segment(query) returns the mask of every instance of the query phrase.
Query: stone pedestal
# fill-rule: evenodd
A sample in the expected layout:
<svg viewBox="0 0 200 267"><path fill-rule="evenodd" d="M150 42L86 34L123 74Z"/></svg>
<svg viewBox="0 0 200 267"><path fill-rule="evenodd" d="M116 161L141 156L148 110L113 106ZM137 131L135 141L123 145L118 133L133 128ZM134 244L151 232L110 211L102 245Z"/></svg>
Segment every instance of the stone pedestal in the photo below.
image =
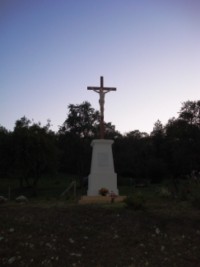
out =
<svg viewBox="0 0 200 267"><path fill-rule="evenodd" d="M93 140L91 144L92 148L93 146L92 157L91 166L91 170L88 181L88 190L87 195L90 196L98 196L99 194L99 189L103 188L104 187L118 195L117 182L117 176L115 172L114 171L114 167L112 149L113 140L97 139L99 140Z"/></svg>

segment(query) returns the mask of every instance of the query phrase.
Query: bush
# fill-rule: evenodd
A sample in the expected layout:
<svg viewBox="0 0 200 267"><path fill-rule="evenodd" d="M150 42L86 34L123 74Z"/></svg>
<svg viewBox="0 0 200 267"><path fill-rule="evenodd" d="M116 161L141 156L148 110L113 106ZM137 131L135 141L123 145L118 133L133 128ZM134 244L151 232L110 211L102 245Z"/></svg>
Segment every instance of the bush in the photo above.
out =
<svg viewBox="0 0 200 267"><path fill-rule="evenodd" d="M145 207L145 201L142 195L138 194L133 196L128 196L124 201L124 202L126 205L126 207L134 210L143 210Z"/></svg>
<svg viewBox="0 0 200 267"><path fill-rule="evenodd" d="M167 198L171 197L171 194L168 188L164 186L163 186L159 189L158 194L159 196L163 198Z"/></svg>
<svg viewBox="0 0 200 267"><path fill-rule="evenodd" d="M200 196L195 196L192 200L192 206L198 209L200 209Z"/></svg>
<svg viewBox="0 0 200 267"><path fill-rule="evenodd" d="M190 193L187 188L182 187L181 189L180 187L179 197L180 201L188 201L190 197Z"/></svg>

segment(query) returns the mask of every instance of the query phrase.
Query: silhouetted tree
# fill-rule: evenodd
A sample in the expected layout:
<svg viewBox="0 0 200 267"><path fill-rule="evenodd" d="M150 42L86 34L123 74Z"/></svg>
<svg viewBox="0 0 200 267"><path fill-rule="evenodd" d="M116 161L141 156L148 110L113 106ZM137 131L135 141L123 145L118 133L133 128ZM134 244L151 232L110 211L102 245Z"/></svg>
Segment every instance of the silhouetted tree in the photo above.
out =
<svg viewBox="0 0 200 267"><path fill-rule="evenodd" d="M24 182L26 182L26 186L30 186L34 188L37 186L37 183L42 174L49 172L56 172L57 166L57 152L55 136L53 132L49 130L49 124L43 127L39 124L34 123L32 124L25 116L19 120L17 120L15 126L13 134L13 167L14 175L19 178L21 189L24 185Z"/></svg>
<svg viewBox="0 0 200 267"><path fill-rule="evenodd" d="M11 133L7 131L4 127L0 126L0 178L7 178L9 177L12 164L12 137Z"/></svg>
<svg viewBox="0 0 200 267"><path fill-rule="evenodd" d="M68 107L69 110L67 118L63 124L60 128L59 133L59 148L61 152L60 162L62 171L67 172L78 174L80 176L87 175L89 172L91 157L91 147L90 145L93 138L98 138L100 130L99 123L99 112L92 108L90 102L84 102L80 105L76 105L70 104ZM110 138L114 139L120 136L120 133L115 130L115 126L110 123L105 123L105 138Z"/></svg>
<svg viewBox="0 0 200 267"><path fill-rule="evenodd" d="M114 158L116 166L116 169L117 173L123 176L128 176L134 178L145 178L147 177L146 166L148 155L149 154L151 149L148 134L144 133L139 132L141 131L136 130L128 133L124 136L115 140L114 147Z"/></svg>
<svg viewBox="0 0 200 267"><path fill-rule="evenodd" d="M95 138L99 138L99 112L92 108L90 102L84 102L79 105L70 104L68 107L69 111L68 116L56 134L50 130L50 120L44 127L39 123L35 123L24 117L16 121L14 131L7 131L4 127L0 126L0 177L18 177L21 187L28 186L36 187L38 181L42 175L49 172L54 173L57 171L61 172L77 174L80 176L88 175L91 161L91 141ZM154 181L160 181L163 177L168 176L178 177L190 174L193 169L200 171L200 101L187 101L182 104L178 119L174 118L169 120L167 124L163 126L159 119L154 125L153 130L150 135L136 130L131 131L122 136L110 122L105 123L105 138L114 139L113 150L116 173L122 176L128 176L134 178L145 178Z"/></svg>
<svg viewBox="0 0 200 267"><path fill-rule="evenodd" d="M200 100L196 101L187 101L183 103L181 109L179 113L179 118L184 120L188 122L190 124L196 125L200 127Z"/></svg>
<svg viewBox="0 0 200 267"><path fill-rule="evenodd" d="M70 104L68 107L69 110L68 117L60 128L60 133L70 132L71 133L76 135L80 137L93 137L97 135L97 131L99 116L99 112L94 110L89 102L84 102L80 105L76 105Z"/></svg>
<svg viewBox="0 0 200 267"><path fill-rule="evenodd" d="M200 151L200 130L198 126L191 124L187 121L182 119L171 119L166 126L166 145L168 149L168 159L169 167L174 176L179 176L188 174L194 169L199 168L200 164L200 159L199 155Z"/></svg>

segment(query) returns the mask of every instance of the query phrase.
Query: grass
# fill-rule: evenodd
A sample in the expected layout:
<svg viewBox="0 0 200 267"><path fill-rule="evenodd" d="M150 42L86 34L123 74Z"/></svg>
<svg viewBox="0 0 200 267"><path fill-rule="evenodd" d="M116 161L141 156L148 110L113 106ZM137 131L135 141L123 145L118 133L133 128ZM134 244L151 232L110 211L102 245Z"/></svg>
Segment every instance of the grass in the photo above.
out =
<svg viewBox="0 0 200 267"><path fill-rule="evenodd" d="M73 180L77 181L77 177L76 176L60 174L54 177L50 176L47 176L41 177L38 183L37 188L37 199L43 200L58 199L63 192L69 185ZM9 190L10 192L10 199L12 200L16 198L19 194L22 194L28 197L28 198L32 198L32 189L30 188L26 188L26 187L22 190L20 190L19 185L19 180L17 179L5 179L1 178L0 181L0 195L2 195L8 198L9 194Z"/></svg>
<svg viewBox="0 0 200 267"><path fill-rule="evenodd" d="M37 202L46 203L61 203L76 203L78 198L82 195L86 195L86 188L81 188L77 176L61 174L53 177L51 176L45 176L40 179L38 183L37 190L37 197L32 197L30 189L24 189L24 191L20 192L19 187L19 181L16 179L0 179L0 195L7 197L9 196L9 189L10 191L10 199L13 200L18 196L22 194L26 196L35 203ZM180 181L178 184L178 188L179 190L175 196L172 183L169 179L159 184L151 184L145 187L135 187L134 185L124 186L119 186L119 194L123 196L127 196L131 198L136 196L140 196L145 200L145 205L150 206L155 206L159 207L160 203L162 204L172 202L172 206L174 202L182 202L181 206L182 205L188 206L188 203L195 207L200 209L200 184L187 184L186 181ZM64 191L68 187L72 181L77 181L76 197L74 197L74 192L72 187L69 193L62 198L60 196Z"/></svg>

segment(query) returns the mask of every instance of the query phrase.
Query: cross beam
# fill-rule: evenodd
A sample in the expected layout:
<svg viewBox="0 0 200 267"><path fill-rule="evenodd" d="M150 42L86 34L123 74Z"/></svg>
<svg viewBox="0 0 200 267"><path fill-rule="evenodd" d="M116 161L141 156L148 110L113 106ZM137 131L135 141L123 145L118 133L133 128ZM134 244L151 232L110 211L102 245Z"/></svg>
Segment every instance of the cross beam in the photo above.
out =
<svg viewBox="0 0 200 267"><path fill-rule="evenodd" d="M100 78L100 87L90 86L87 87L88 90L95 90L110 91L116 91L116 88L110 87L104 87L104 80L102 76Z"/></svg>
<svg viewBox="0 0 200 267"><path fill-rule="evenodd" d="M100 97L99 99L100 109L100 138L103 139L104 139L104 133L105 135L104 126L104 110L105 98L105 94L111 91L116 91L116 88L112 87L104 87L104 81L102 75L100 78L100 87L90 86L86 88L89 90L93 90L93 91L98 93Z"/></svg>

